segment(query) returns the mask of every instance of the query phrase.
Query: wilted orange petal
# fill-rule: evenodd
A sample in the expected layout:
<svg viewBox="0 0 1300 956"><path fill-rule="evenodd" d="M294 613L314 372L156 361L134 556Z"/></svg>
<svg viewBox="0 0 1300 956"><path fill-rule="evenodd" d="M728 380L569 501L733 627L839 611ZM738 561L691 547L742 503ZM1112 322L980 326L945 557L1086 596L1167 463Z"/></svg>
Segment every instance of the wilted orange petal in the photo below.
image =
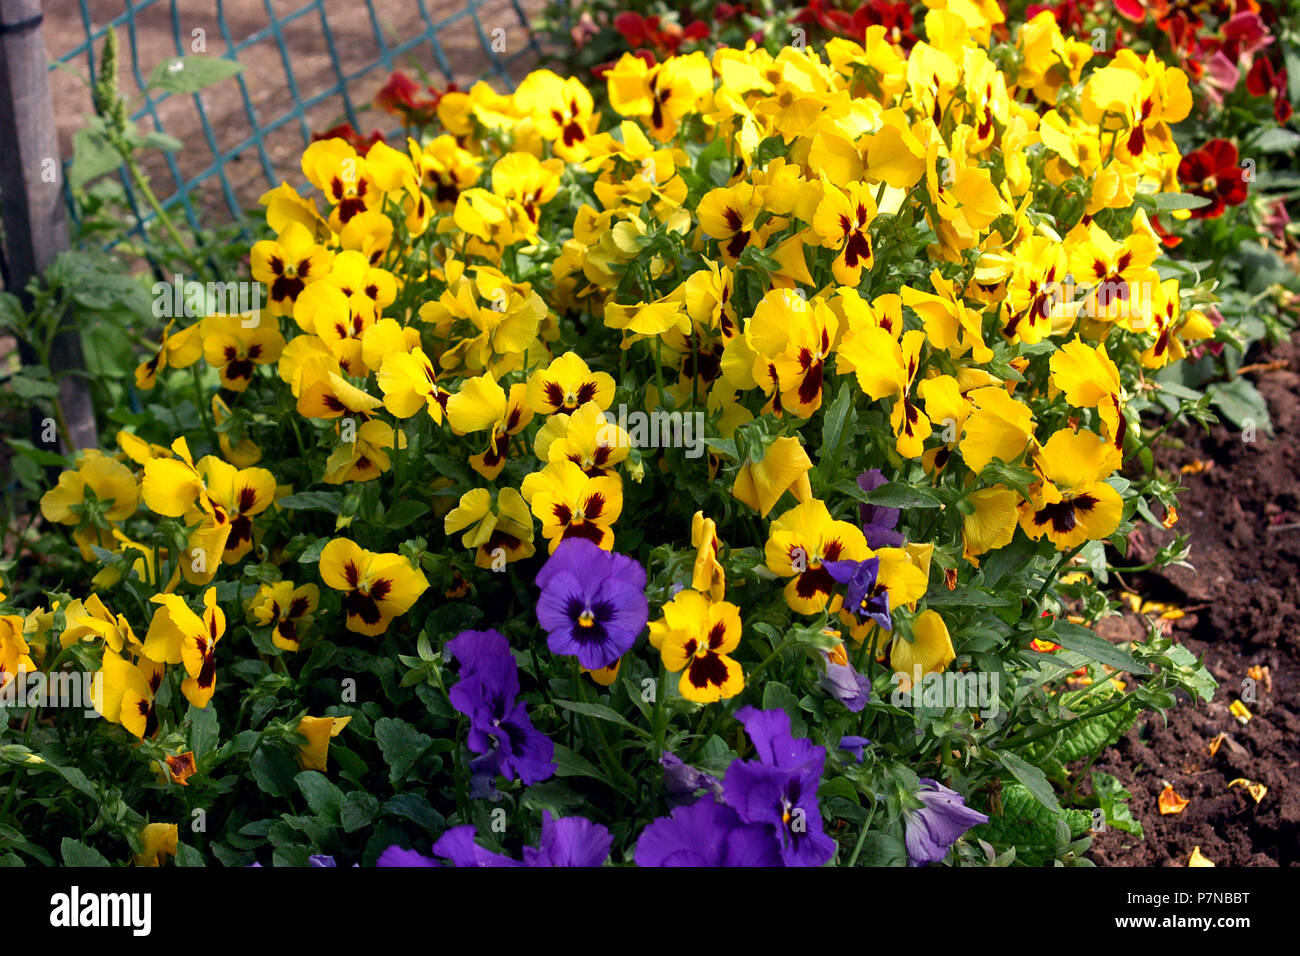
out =
<svg viewBox="0 0 1300 956"><path fill-rule="evenodd" d="M1267 794L1268 790L1266 785L1243 778L1237 778L1229 782L1228 787L1230 789L1236 786L1241 786L1245 787L1256 804L1259 804Z"/></svg>
<svg viewBox="0 0 1300 956"><path fill-rule="evenodd" d="M1167 784L1158 799L1159 812L1163 815L1180 814L1190 802L1177 794L1171 785Z"/></svg>
<svg viewBox="0 0 1300 956"><path fill-rule="evenodd" d="M182 786L187 786L187 779L196 773L197 769L193 752L187 752L180 754L166 757L166 763L173 781Z"/></svg>

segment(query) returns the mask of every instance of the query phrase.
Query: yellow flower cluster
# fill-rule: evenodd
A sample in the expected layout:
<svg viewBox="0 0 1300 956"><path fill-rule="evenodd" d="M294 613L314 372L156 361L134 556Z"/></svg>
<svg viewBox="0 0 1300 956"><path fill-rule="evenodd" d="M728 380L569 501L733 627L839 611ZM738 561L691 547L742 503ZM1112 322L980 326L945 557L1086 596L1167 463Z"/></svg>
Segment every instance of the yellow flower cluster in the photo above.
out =
<svg viewBox="0 0 1300 956"><path fill-rule="evenodd" d="M1192 105L1184 73L1125 50L1092 72L1092 48L1062 35L1048 12L1019 28L1012 43L991 49L996 4L964 2L925 15L925 40L905 55L880 26L816 49L723 49L647 63L625 55L607 75L609 125L580 81L537 70L506 96L481 83L439 101L440 135L360 153L339 139L314 143L302 155L302 171L325 205L285 184L261 197L273 236L252 246L252 275L269 290L263 316L216 316L165 337L136 380L148 388L162 370L207 361L224 386L218 425L248 390L286 388L329 452L315 478L337 486L377 479L413 454L456 448L483 483L462 492L444 525L485 569L531 556L537 522L550 550L573 536L613 549L627 478L640 481L645 468L626 431L607 416L619 388L649 409L702 411L722 448L758 418L773 425L731 462L715 447L705 464L732 476L732 495L765 520L789 492L791 505L769 521L764 559L796 613L837 612L859 642L879 627L840 607L825 562L879 558L878 588L897 609L925 596L933 543L871 549L858 526L832 517L800 431L839 375L884 413L892 464L955 480L964 493L962 551L971 564L1022 532L1065 551L1115 532L1124 502L1108 479L1120 465L1126 434L1124 379L1179 359L1213 328L1155 268L1161 243L1142 209L1142 196L1177 190L1178 153L1169 130ZM166 450L124 435L123 451L142 471L107 456L87 456L42 503L48 518L75 526L82 549L136 547L156 589L160 556L127 540L120 527L142 502L192 529L178 573L205 586L223 563L238 563L258 540L259 517L281 492L249 439L235 447L223 436L220 452L193 461L184 437ZM715 697L737 693L739 618L724 601L716 528L708 521L695 588L676 597L651 637L673 671L697 653ZM429 586L408 561L337 539L320 554L323 583L344 594L348 628L378 635ZM295 622L315 609L319 595L289 585L260 594L250 612L296 648ZM898 663L952 659L944 622L932 611L915 633L926 649L894 641ZM635 397L612 375L632 351L651 358L656 386ZM195 625L170 603L166 652L145 658L188 666L198 649L174 643ZM994 462L1024 465L1034 480L1018 486L979 477ZM714 622L717 641L710 640L675 619Z"/></svg>

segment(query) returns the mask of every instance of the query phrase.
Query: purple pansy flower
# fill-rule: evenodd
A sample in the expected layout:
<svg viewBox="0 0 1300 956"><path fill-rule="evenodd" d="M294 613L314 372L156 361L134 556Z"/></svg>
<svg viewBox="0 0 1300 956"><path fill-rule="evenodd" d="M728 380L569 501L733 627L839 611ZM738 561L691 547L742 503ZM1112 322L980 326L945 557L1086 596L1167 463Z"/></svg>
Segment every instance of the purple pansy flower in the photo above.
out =
<svg viewBox="0 0 1300 956"><path fill-rule="evenodd" d="M885 630L893 630L888 593L878 580L880 559L873 556L862 561L844 560L824 561L822 566L836 582L847 586L844 604L844 609L855 615L859 620L872 620Z"/></svg>
<svg viewBox="0 0 1300 956"><path fill-rule="evenodd" d="M867 677L856 671L850 663L839 663L824 649L822 653L826 669L820 683L821 687L842 703L850 712L857 713L863 710L870 696L871 685Z"/></svg>
<svg viewBox="0 0 1300 956"><path fill-rule="evenodd" d="M885 547L901 547L905 541L903 535L896 530L900 515L900 509L875 505L863 502L859 504L859 513L868 547L874 550ZM857 477L858 486L865 492L870 492L887 483L881 470L872 468Z"/></svg>
<svg viewBox="0 0 1300 956"><path fill-rule="evenodd" d="M635 853L635 863L641 867L713 867L782 866L782 860L767 827L745 824L733 809L706 795L693 803L675 808L668 817L659 818L646 826L639 837Z"/></svg>
<svg viewBox="0 0 1300 956"><path fill-rule="evenodd" d="M525 847L522 851L525 865L531 867L600 867L608 857L612 842L612 835L606 827L581 817L552 818L549 811L544 811L541 837L537 848Z"/></svg>
<svg viewBox="0 0 1300 956"><path fill-rule="evenodd" d="M542 589L536 609L539 624L548 632L548 647L555 654L576 656L584 668L595 670L611 666L632 647L647 623L648 605L645 594L646 570L634 559L604 550L585 538L571 538L562 542L537 575L535 583Z"/></svg>
<svg viewBox="0 0 1300 956"><path fill-rule="evenodd" d="M871 741L864 737L851 735L842 737L838 745L837 749L845 751L852 754L857 763L861 763L864 758L864 753L865 747L869 745Z"/></svg>
<svg viewBox="0 0 1300 956"><path fill-rule="evenodd" d="M433 850L436 855L448 859L458 867L600 867L607 859L612 842L612 835L606 827L580 817L553 818L549 812L544 812L540 841L538 848L524 847L522 862L487 850L475 844L476 827L468 825L451 828L435 843Z"/></svg>
<svg viewBox="0 0 1300 956"><path fill-rule="evenodd" d="M692 795L700 789L709 789L716 798L721 799L723 795L722 782L716 777L689 765L670 752L665 752L660 759L660 763L664 770L664 780L666 791L677 796Z"/></svg>
<svg viewBox="0 0 1300 956"><path fill-rule="evenodd" d="M924 805L920 808L904 808L905 843L910 865L918 866L941 861L946 857L953 843L971 826L988 822L987 816L966 806L961 795L929 778L921 778L921 788L914 794Z"/></svg>
<svg viewBox="0 0 1300 956"><path fill-rule="evenodd" d="M396 845L391 845L381 853L376 862L376 867L437 867L442 865L432 857L425 856L412 849L404 849Z"/></svg>
<svg viewBox="0 0 1300 956"><path fill-rule="evenodd" d="M473 751L482 755L471 763L471 769L481 778L494 779L498 773L508 780L518 777L529 786L547 779L555 772L554 746L551 740L534 728L527 714L525 702L517 699L519 691L518 669L506 639L496 631L465 631L445 645L445 656L460 663L460 680L449 692L450 703L470 720L468 743Z"/></svg>
<svg viewBox="0 0 1300 956"><path fill-rule="evenodd" d="M727 801L743 822L766 826L774 837L782 862L787 866L821 866L833 856L836 843L824 834L817 792L825 759L825 750L803 738L793 738L788 713L779 709L762 711L747 706L735 714L744 725L758 755L758 761L733 761L723 782Z"/></svg>
<svg viewBox="0 0 1300 956"><path fill-rule="evenodd" d="M332 855L318 854L309 855L309 866L313 868L336 868L337 866L335 859Z"/></svg>

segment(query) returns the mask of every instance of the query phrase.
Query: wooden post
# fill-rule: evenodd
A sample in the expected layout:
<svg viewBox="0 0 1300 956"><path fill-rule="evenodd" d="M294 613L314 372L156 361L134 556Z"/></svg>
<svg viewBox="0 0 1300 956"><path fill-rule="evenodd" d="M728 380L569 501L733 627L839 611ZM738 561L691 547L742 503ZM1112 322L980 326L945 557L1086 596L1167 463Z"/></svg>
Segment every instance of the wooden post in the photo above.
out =
<svg viewBox="0 0 1300 956"><path fill-rule="evenodd" d="M70 243L62 190L62 171L56 133L46 50L43 37L41 0L0 0L0 142L5 156L0 161L0 202L3 206L4 239L11 291L30 309L31 301L24 288L30 278L40 274ZM50 357L50 373L59 386L60 404L69 433L58 437L66 450L99 446L91 392L85 374L80 331L69 327L57 336ZM25 364L36 361L27 343L20 343L20 353Z"/></svg>

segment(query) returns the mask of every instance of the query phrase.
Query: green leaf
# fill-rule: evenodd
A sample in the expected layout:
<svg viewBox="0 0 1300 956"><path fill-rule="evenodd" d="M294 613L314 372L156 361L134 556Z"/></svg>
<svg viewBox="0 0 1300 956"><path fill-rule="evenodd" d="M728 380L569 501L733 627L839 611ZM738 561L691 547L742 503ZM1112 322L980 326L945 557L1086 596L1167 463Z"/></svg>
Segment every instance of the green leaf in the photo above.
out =
<svg viewBox="0 0 1300 956"><path fill-rule="evenodd" d="M707 437L703 440L706 446L720 455L734 461L739 459L739 453L734 439L726 439L718 437Z"/></svg>
<svg viewBox="0 0 1300 956"><path fill-rule="evenodd" d="M554 760L556 764L556 776L561 777L580 776L608 782L606 776L594 765L577 753L566 746L556 743L554 749Z"/></svg>
<svg viewBox="0 0 1300 956"><path fill-rule="evenodd" d="M372 795L363 791L350 791L344 796L340 811L340 821L345 832L352 833L370 826L380 811L380 804L378 799Z"/></svg>
<svg viewBox="0 0 1300 956"><path fill-rule="evenodd" d="M182 141L168 134L156 130L148 133L142 138L141 145L147 149L156 149L169 152L180 151L184 145Z"/></svg>
<svg viewBox="0 0 1300 956"><path fill-rule="evenodd" d="M1134 706L1124 706L1083 721L1063 731L1065 735L1060 747L1052 755L1065 764L1089 758L1115 743L1136 719L1139 709Z"/></svg>
<svg viewBox="0 0 1300 956"><path fill-rule="evenodd" d="M1171 673L1181 687L1202 702L1211 700L1219 683L1198 658L1183 644L1174 644L1164 654L1168 664L1162 665L1162 669Z"/></svg>
<svg viewBox="0 0 1300 956"><path fill-rule="evenodd" d="M384 759L390 770L389 780L395 784L405 779L434 740L402 720L384 717L375 722L375 737Z"/></svg>
<svg viewBox="0 0 1300 956"><path fill-rule="evenodd" d="M1155 207L1157 211L1162 211L1188 209L1196 209L1211 204L1208 198L1189 193L1159 193L1154 196Z"/></svg>
<svg viewBox="0 0 1300 956"><path fill-rule="evenodd" d="M798 699L790 688L784 684L776 681L768 681L763 684L762 708L766 710L777 709L783 710L790 716L792 733L797 737L806 735L807 728L799 707Z"/></svg>
<svg viewBox="0 0 1300 956"><path fill-rule="evenodd" d="M555 744L555 777L589 777L594 780L603 780L608 783L606 776L587 758L561 744Z"/></svg>
<svg viewBox="0 0 1300 956"><path fill-rule="evenodd" d="M521 796L520 805L523 809L533 812L540 817L542 811L550 811L554 817L572 816L584 803L583 798L576 794L563 781L553 778L544 782L528 787Z"/></svg>
<svg viewBox="0 0 1300 956"><path fill-rule="evenodd" d="M1268 434L1272 434L1272 426L1267 404L1254 384L1249 379L1238 377L1226 383L1215 383L1207 388L1211 401L1233 425L1241 430L1251 426Z"/></svg>
<svg viewBox="0 0 1300 956"><path fill-rule="evenodd" d="M8 385L19 398L26 400L31 400L37 398L56 398L59 393L58 386L50 380L35 378L25 374L19 373L11 376L8 380Z"/></svg>
<svg viewBox="0 0 1300 956"><path fill-rule="evenodd" d="M207 861L198 849L183 842L179 842L174 862L177 867L193 868L206 867Z"/></svg>
<svg viewBox="0 0 1300 956"><path fill-rule="evenodd" d="M197 762L212 752L219 738L218 718L215 706L210 704L204 708L197 708L191 705L188 712L191 729L190 736L190 746L194 753Z"/></svg>
<svg viewBox="0 0 1300 956"><path fill-rule="evenodd" d="M864 500L878 506L906 509L939 507L942 503L932 492L922 488L895 481L887 483L865 494Z"/></svg>
<svg viewBox="0 0 1300 956"><path fill-rule="evenodd" d="M1131 798L1131 793L1113 776L1094 769L1091 773L1093 790L1105 815L1107 824L1143 839L1144 831L1139 821L1134 819L1127 801Z"/></svg>
<svg viewBox="0 0 1300 956"><path fill-rule="evenodd" d="M429 512L429 506L423 502L405 499L398 502L384 514L381 524L388 528L403 528L410 525L418 519Z"/></svg>
<svg viewBox="0 0 1300 956"><path fill-rule="evenodd" d="M906 850L903 841L895 835L873 830L864 837L856 865L860 867L901 867L907 864Z"/></svg>
<svg viewBox="0 0 1300 956"><path fill-rule="evenodd" d="M329 538L323 538L315 541L306 547L298 557L297 560L299 564L313 564L319 562L321 553L325 547L329 542Z"/></svg>
<svg viewBox="0 0 1300 956"><path fill-rule="evenodd" d="M286 798L294 789L294 779L299 770L296 761L285 748L273 746L262 746L250 760L249 765L254 781L263 792L274 797Z"/></svg>
<svg viewBox="0 0 1300 956"><path fill-rule="evenodd" d="M110 867L110 863L100 852L75 839L64 837L61 842L60 847L63 865L73 867Z"/></svg>
<svg viewBox="0 0 1300 956"><path fill-rule="evenodd" d="M1013 602L1006 598L978 588L960 586L953 590L939 590L931 592L926 598L927 605L931 607L952 606L993 607L1003 607L1012 606Z"/></svg>
<svg viewBox="0 0 1300 956"><path fill-rule="evenodd" d="M1139 674L1147 674L1151 669L1140 662L1129 653L1101 637L1091 630L1068 621L1058 619L1050 630L1054 637L1054 641L1067 649L1082 654L1092 660L1112 666L1119 670Z"/></svg>
<svg viewBox="0 0 1300 956"><path fill-rule="evenodd" d="M0 329L20 329L25 323L25 313L19 299L10 292L0 291Z"/></svg>
<svg viewBox="0 0 1300 956"><path fill-rule="evenodd" d="M1294 150L1300 143L1300 134L1280 127L1274 127L1264 131L1253 143L1253 149L1263 152L1286 152Z"/></svg>
<svg viewBox="0 0 1300 956"><path fill-rule="evenodd" d="M991 814L990 822L970 830L970 837L985 840L999 848L1013 846L1017 849L1017 862L1030 866L1041 866L1056 856L1057 836L1057 821L1064 821L1071 836L1076 836L1086 831L1091 823L1091 815L1084 811L1073 809L1055 812L1047 808L1033 796L1027 788L1015 782L1006 782L1003 787L1001 800L1002 810L1001 814Z"/></svg>
<svg viewBox="0 0 1300 956"><path fill-rule="evenodd" d="M841 459L841 447L852 411L853 386L846 382L841 384L834 400L825 413L822 432L822 442L818 459L819 463L839 463ZM856 413L851 416L856 420Z"/></svg>
<svg viewBox="0 0 1300 956"><path fill-rule="evenodd" d="M194 93L239 73L243 70L243 65L236 60L204 55L172 57L162 62L152 71L146 90L183 94Z"/></svg>
<svg viewBox="0 0 1300 956"><path fill-rule="evenodd" d="M298 493L279 499L278 503L281 507L291 510L323 511L331 514L338 515L342 507L343 495L337 492L308 491Z"/></svg>
<svg viewBox="0 0 1300 956"><path fill-rule="evenodd" d="M384 815L396 816L414 823L431 833L437 832L444 828L446 819L433 808L427 798L418 793L409 792L398 795L384 804L382 811Z"/></svg>
<svg viewBox="0 0 1300 956"><path fill-rule="evenodd" d="M312 812L331 824L339 824L343 797L342 791L319 771L309 770L299 773L295 778L295 782Z"/></svg>
<svg viewBox="0 0 1300 956"><path fill-rule="evenodd" d="M596 719L607 721L634 732L646 739L651 739L651 733L633 724L624 717L605 705L564 700L555 700L554 704L559 707Z"/></svg>
<svg viewBox="0 0 1300 956"><path fill-rule="evenodd" d="M122 164L122 159L105 134L92 123L76 131L73 140L73 158L68 175L69 185L75 189L80 189L89 181L117 169Z"/></svg>
<svg viewBox="0 0 1300 956"><path fill-rule="evenodd" d="M1009 752L996 754L1002 763L1033 796L1037 801L1054 814L1061 811L1055 792L1041 769L1026 762L1018 756Z"/></svg>

